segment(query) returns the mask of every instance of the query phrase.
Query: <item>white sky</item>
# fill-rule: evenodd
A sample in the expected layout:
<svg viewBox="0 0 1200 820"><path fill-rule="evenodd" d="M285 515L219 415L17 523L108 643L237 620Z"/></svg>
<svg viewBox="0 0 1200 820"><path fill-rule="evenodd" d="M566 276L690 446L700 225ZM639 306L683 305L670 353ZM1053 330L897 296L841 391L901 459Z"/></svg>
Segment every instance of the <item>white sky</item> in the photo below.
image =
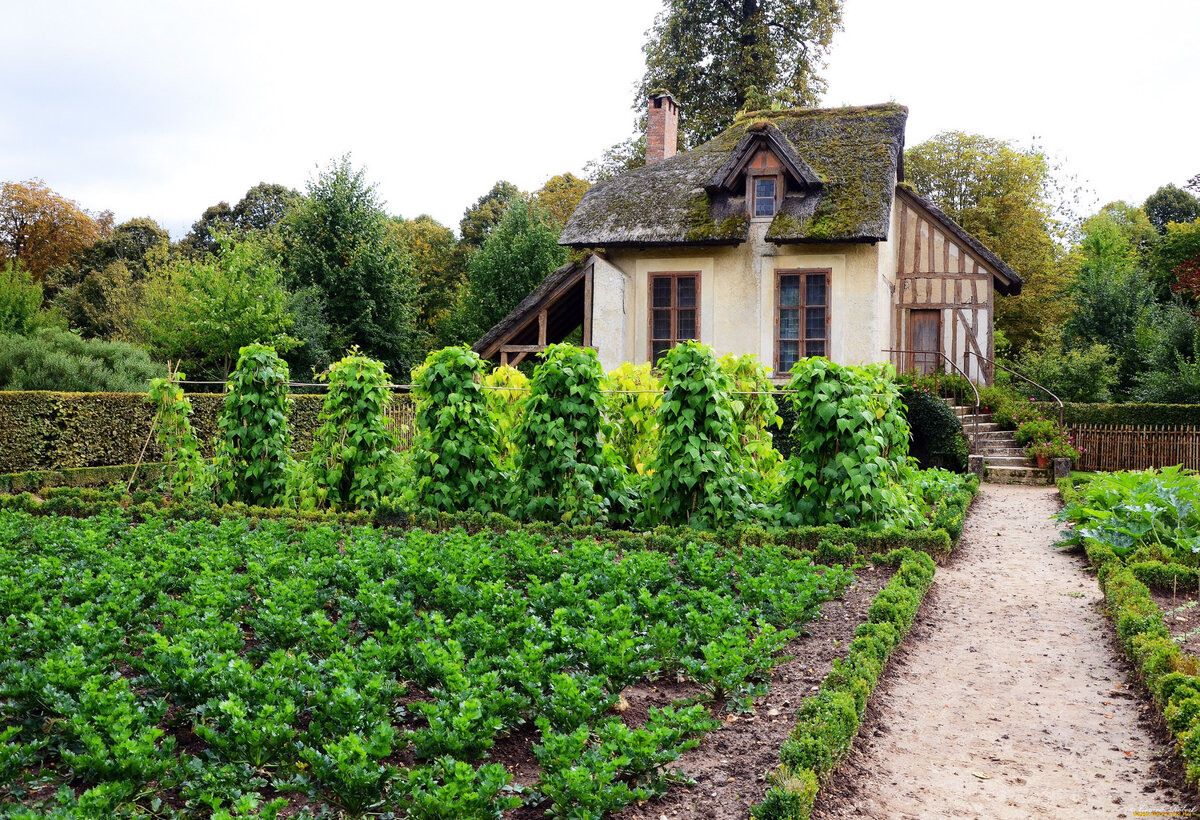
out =
<svg viewBox="0 0 1200 820"><path fill-rule="evenodd" d="M632 132L632 91L643 70L641 46L659 4L651 0L478 2L305 2L272 0L0 1L7 70L0 92L0 181L37 177L90 210L112 209L118 221L150 215L179 238L210 204L235 201L260 180L302 188L314 171L347 151L377 187L390 213L411 217L426 212L455 229L464 209L503 177L530 191L558 172L574 171ZM897 101L910 107L908 145L950 128L1028 144L1033 137L1096 194L1093 205L1119 198L1139 202L1160 185L1200 173L1200 110L1195 55L1200 42L1200 4L1191 0L1146 0L1134 5L1103 0L1012 0L1002 3L962 0L846 0L845 26L829 59L827 105Z"/></svg>

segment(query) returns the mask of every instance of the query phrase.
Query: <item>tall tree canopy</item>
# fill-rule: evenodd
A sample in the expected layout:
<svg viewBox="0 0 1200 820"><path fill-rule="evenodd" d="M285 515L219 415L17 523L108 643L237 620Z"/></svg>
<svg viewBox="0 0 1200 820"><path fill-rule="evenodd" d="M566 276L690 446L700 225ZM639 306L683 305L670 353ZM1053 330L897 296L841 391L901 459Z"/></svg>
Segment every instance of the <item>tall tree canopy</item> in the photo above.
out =
<svg viewBox="0 0 1200 820"><path fill-rule="evenodd" d="M1035 150L1019 150L1008 142L953 131L943 132L905 152L905 174L910 183L1015 269L1026 281L1020 296L997 299L997 325L1018 349L1035 339L1041 328L1062 323L1067 304L1060 298L1067 276L1057 263L1059 252L1055 239L1060 227L1054 216L1052 197L1054 183L1046 156Z"/></svg>
<svg viewBox="0 0 1200 820"><path fill-rule="evenodd" d="M568 172L551 177L545 184L532 195L532 203L547 219L561 230L569 219L581 199L592 184Z"/></svg>
<svg viewBox="0 0 1200 820"><path fill-rule="evenodd" d="M6 182L0 189L0 259L17 260L39 281L53 267L67 264L78 253L88 247L112 229L112 212L105 212L94 217L73 201L54 192L40 178L21 182Z"/></svg>
<svg viewBox="0 0 1200 820"><path fill-rule="evenodd" d="M478 248L482 246L494 228L499 224L511 202L520 196L520 190L513 184L504 180L496 182L490 190L465 210L460 226L461 242L470 248Z"/></svg>
<svg viewBox="0 0 1200 820"><path fill-rule="evenodd" d="M369 355L385 362L392 373L406 373L419 355L420 347L416 326L417 307L416 286L409 255L392 237L385 212L374 187L365 181L365 171L353 168L347 155L332 163L307 184L307 196L292 209L281 227L288 260L288 284L291 289L314 288L321 294L320 311L330 326L333 350L356 345Z"/></svg>
<svg viewBox="0 0 1200 820"><path fill-rule="evenodd" d="M390 223L390 230L400 245L405 248L412 260L413 270L419 286L418 307L418 326L425 333L432 334L438 322L448 313L465 281L465 249L457 242L451 229L439 223L429 215L421 215L413 219L396 218Z"/></svg>
<svg viewBox="0 0 1200 820"><path fill-rule="evenodd" d="M729 125L754 91L789 108L815 105L826 85L819 71L836 32L841 29L843 0L666 0L665 8L657 16L644 47L647 67L633 108L643 113L650 92L664 88L674 95L681 105L680 136L686 148L704 142Z"/></svg>
<svg viewBox="0 0 1200 820"><path fill-rule="evenodd" d="M1192 222L1200 217L1200 199L1172 184L1161 187L1146 199L1143 209L1150 221L1161 234L1166 234L1168 224L1173 222L1184 224Z"/></svg>
<svg viewBox="0 0 1200 820"><path fill-rule="evenodd" d="M248 190L241 200L233 208L223 201L206 209L199 220L193 223L191 230L181 243L185 251L193 255L218 252L217 234L229 232L238 235L254 231L264 231L273 228L283 220L287 213L302 197L298 191L276 184L262 182Z"/></svg>

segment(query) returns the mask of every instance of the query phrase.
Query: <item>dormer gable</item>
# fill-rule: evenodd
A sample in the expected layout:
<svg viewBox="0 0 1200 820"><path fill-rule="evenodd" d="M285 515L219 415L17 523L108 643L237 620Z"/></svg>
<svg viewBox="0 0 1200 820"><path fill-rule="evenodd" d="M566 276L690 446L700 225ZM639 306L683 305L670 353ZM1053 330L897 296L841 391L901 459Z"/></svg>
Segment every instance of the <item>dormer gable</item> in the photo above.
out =
<svg viewBox="0 0 1200 820"><path fill-rule="evenodd" d="M802 159L786 136L770 121L759 121L751 124L725 161L705 184L705 191L721 211L742 213L752 221L768 222L785 209L785 204L790 200L793 207L801 200L819 193L825 183L818 174Z"/></svg>

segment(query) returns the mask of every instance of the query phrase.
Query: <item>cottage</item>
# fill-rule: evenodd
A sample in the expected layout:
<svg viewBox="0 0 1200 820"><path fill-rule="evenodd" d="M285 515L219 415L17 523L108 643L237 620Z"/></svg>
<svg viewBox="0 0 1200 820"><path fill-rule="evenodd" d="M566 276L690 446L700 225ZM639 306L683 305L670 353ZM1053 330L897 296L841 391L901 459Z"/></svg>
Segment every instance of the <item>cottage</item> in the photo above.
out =
<svg viewBox="0 0 1200 820"><path fill-rule="evenodd" d="M1018 274L933 204L905 185L902 165L907 108L894 104L832 109L762 111L742 117L720 135L688 152L675 153L679 106L668 93L650 99L646 165L587 191L561 235L561 244L592 251L584 260L558 270L474 346L483 357L512 364L581 328L583 345L593 346L607 369L620 363L654 361L680 340L697 339L724 353L755 353L782 376L800 356L826 356L839 363L856 364L890 359L901 369L947 369L947 359L977 382L991 383L995 294L1018 294L1023 282Z"/></svg>

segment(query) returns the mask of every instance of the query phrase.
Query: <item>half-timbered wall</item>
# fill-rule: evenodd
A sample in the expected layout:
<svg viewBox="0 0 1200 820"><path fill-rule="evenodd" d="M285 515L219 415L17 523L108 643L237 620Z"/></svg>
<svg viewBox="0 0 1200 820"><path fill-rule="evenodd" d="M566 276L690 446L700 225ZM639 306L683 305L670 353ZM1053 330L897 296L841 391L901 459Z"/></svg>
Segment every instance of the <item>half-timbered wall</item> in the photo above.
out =
<svg viewBox="0 0 1200 820"><path fill-rule="evenodd" d="M992 321L994 310L994 275L977 256L923 209L903 196L897 196L896 206L899 210L899 236L894 347L898 349L910 349L912 338L910 310L941 310L941 350L975 382L991 383L992 367L982 357L993 359ZM909 369L908 358L898 357L896 363L900 369Z"/></svg>

